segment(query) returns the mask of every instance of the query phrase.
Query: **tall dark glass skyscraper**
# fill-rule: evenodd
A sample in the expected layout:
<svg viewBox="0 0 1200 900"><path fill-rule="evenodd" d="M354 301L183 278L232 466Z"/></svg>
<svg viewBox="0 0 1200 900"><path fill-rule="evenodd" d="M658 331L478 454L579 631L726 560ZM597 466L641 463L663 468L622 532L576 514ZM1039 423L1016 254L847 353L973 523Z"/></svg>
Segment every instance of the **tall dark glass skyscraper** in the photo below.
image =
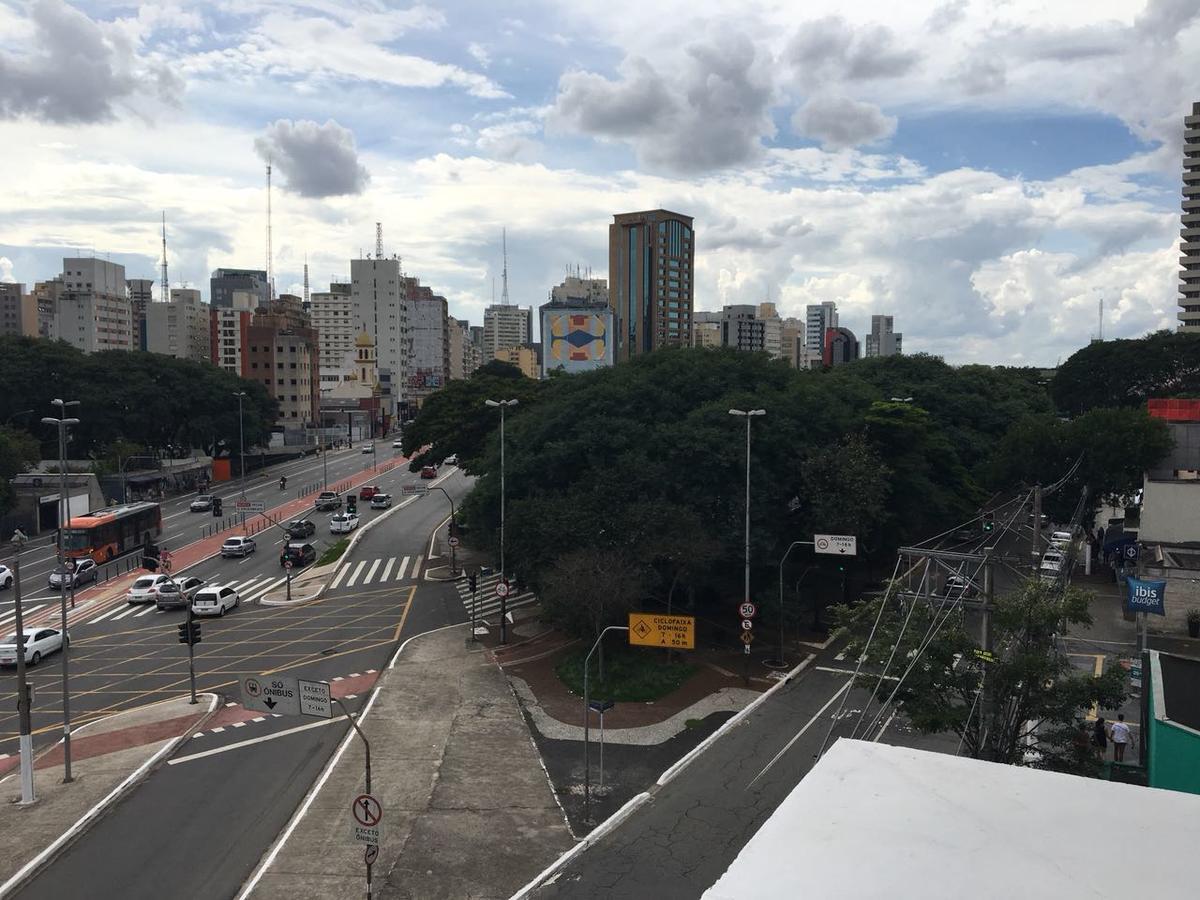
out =
<svg viewBox="0 0 1200 900"><path fill-rule="evenodd" d="M609 303L613 311L616 334L616 359L621 362L664 346L690 346L692 338L694 237L692 217L660 209L615 215L609 230Z"/></svg>

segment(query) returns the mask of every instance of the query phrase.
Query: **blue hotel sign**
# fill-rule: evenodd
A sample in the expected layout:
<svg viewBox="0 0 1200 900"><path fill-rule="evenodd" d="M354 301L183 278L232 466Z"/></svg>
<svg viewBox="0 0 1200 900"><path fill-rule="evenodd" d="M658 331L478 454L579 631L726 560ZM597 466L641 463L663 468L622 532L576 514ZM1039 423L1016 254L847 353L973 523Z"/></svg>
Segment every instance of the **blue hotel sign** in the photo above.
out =
<svg viewBox="0 0 1200 900"><path fill-rule="evenodd" d="M1166 582L1159 580L1154 581L1131 578L1127 578L1127 609L1131 612L1142 612L1165 616L1165 592Z"/></svg>

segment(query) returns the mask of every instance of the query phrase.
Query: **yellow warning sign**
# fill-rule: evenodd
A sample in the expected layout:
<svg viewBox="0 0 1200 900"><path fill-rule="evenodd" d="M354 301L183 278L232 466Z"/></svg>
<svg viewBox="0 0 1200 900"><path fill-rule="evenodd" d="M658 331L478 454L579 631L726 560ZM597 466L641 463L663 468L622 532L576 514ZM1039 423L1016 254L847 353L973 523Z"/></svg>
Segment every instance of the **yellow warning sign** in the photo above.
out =
<svg viewBox="0 0 1200 900"><path fill-rule="evenodd" d="M629 613L629 645L643 646L664 647L678 649L694 649L695 643L695 619L691 616Z"/></svg>

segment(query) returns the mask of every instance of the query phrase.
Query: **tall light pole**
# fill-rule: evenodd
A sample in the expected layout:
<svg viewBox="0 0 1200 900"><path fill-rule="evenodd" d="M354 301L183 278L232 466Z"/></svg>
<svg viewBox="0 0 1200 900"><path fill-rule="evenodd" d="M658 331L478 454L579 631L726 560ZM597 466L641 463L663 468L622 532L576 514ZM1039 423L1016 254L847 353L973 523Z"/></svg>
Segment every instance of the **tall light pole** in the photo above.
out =
<svg viewBox="0 0 1200 900"><path fill-rule="evenodd" d="M21 805L28 805L35 802L32 744L30 693L26 671L20 573L20 553L27 540L26 536L18 527L13 534L10 542L14 552L13 575L15 622L14 621L17 643L17 702L19 721L19 751L20 761Z"/></svg>
<svg viewBox="0 0 1200 900"><path fill-rule="evenodd" d="M238 400L239 418L239 437L240 459L241 493L242 499L245 500L245 465L244 442L243 417L243 400L248 396L245 391L240 391L233 394Z"/></svg>
<svg viewBox="0 0 1200 900"><path fill-rule="evenodd" d="M486 406L493 407L499 407L501 414L500 442L501 446L501 494L500 517L500 559L501 579L507 586L507 573L505 567L505 412L506 408L518 405L518 399L513 399L496 401L488 399L484 401ZM507 592L501 598L500 621L500 644L506 644Z"/></svg>
<svg viewBox="0 0 1200 900"><path fill-rule="evenodd" d="M765 416L767 412L763 409L753 409L746 411L731 408L728 413L733 416L745 418L746 427L746 458L745 481L745 518L744 573L744 603L751 603L750 590L750 469L751 423L754 417Z"/></svg>
<svg viewBox="0 0 1200 900"><path fill-rule="evenodd" d="M66 408L79 405L79 401L65 401L61 399L55 399L50 402L58 408L59 418L43 417L41 423L56 426L58 431L60 472L60 495L61 507L58 538L58 563L60 575L60 605L62 642L62 675L64 783L72 783L71 754L71 730L69 692L69 644L67 626L67 560L65 552L65 531L70 519L70 505L68 493L67 460L67 427L79 424L80 419L65 417ZM70 573L72 583L72 598L74 574ZM19 655L23 655L23 644L19 649Z"/></svg>

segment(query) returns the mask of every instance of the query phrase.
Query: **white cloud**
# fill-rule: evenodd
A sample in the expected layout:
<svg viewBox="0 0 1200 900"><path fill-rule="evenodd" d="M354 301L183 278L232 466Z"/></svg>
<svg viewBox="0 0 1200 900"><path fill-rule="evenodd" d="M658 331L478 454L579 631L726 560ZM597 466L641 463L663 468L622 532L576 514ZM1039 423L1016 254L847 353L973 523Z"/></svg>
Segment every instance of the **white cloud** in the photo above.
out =
<svg viewBox="0 0 1200 900"><path fill-rule="evenodd" d="M15 282L14 271L14 265L11 259L5 256L0 256L0 282Z"/></svg>
<svg viewBox="0 0 1200 900"><path fill-rule="evenodd" d="M820 141L824 148L836 150L875 142L891 136L896 130L897 118L885 115L877 105L842 96L817 95L809 99L792 117L792 125L797 134Z"/></svg>
<svg viewBox="0 0 1200 900"><path fill-rule="evenodd" d="M468 53L485 69L489 67L491 63L491 55L488 49L484 45L477 42L470 42L467 48Z"/></svg>
<svg viewBox="0 0 1200 900"><path fill-rule="evenodd" d="M287 187L301 196L315 198L361 193L367 186L369 174L359 162L353 133L331 119L322 125L311 121L294 121L280 119L268 126L266 133L255 140L255 149L264 160L272 161L287 180Z"/></svg>

